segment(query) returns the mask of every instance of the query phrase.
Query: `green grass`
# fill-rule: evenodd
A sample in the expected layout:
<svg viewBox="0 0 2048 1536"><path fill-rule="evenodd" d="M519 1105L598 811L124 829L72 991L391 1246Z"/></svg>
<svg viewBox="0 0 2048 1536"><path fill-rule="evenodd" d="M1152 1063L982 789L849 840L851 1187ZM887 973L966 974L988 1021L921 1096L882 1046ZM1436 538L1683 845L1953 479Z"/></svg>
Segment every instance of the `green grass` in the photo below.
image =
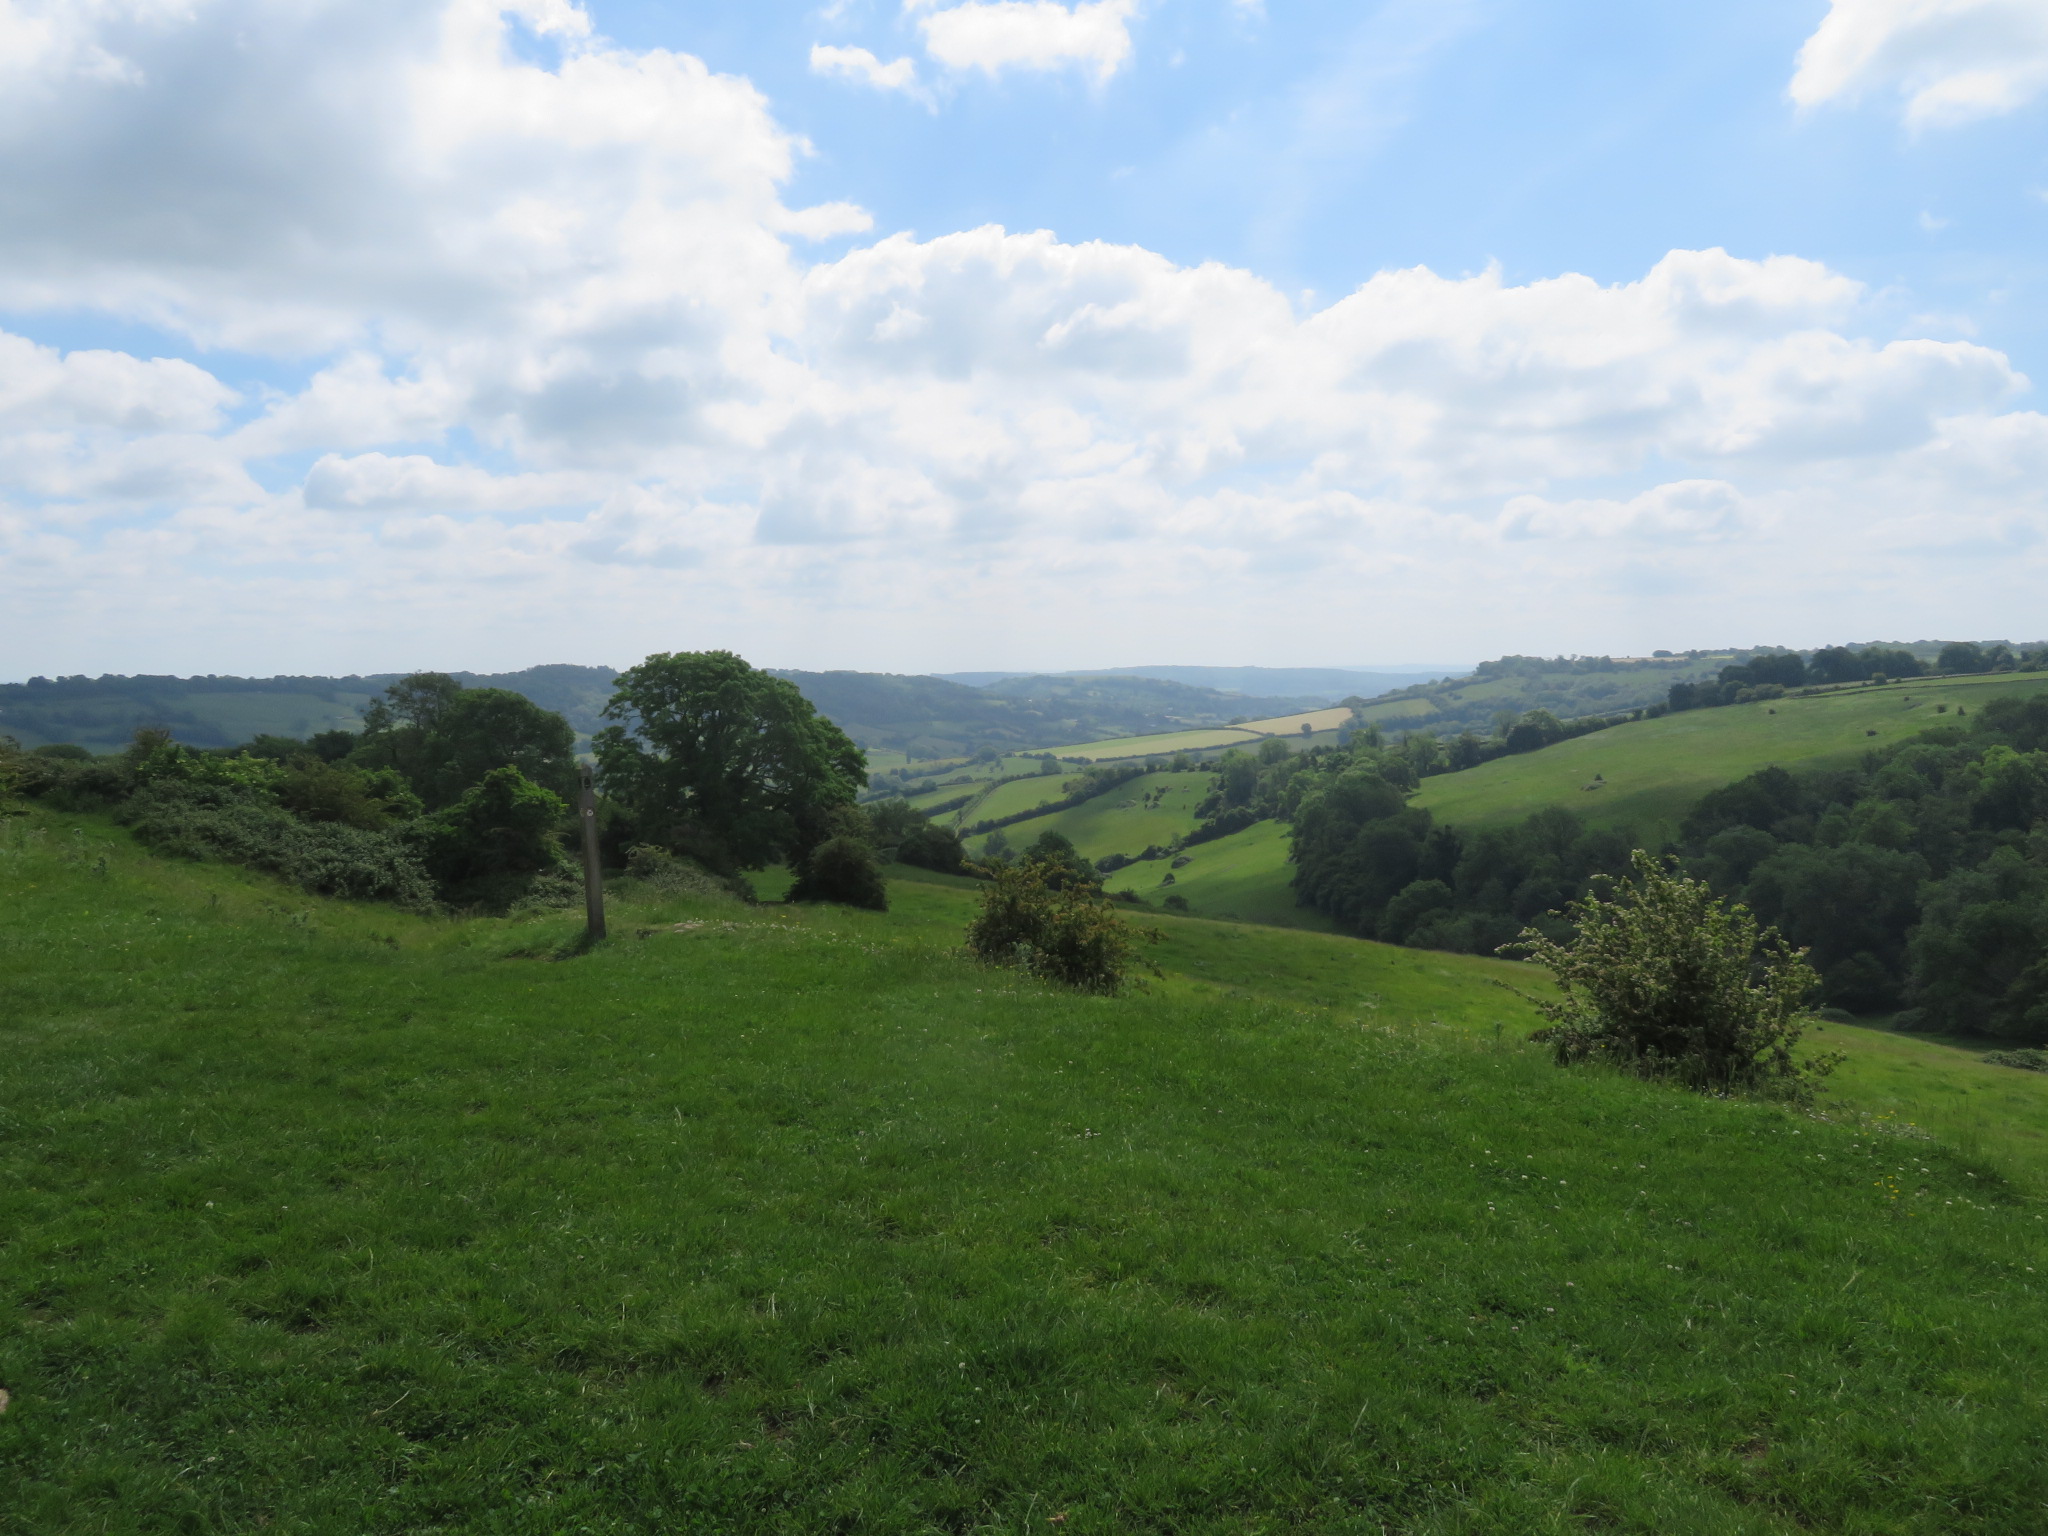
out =
<svg viewBox="0 0 2048 1536"><path fill-rule="evenodd" d="M1068 792L1064 785L1073 777L1073 770L1064 773L1036 774L998 784L985 797L952 815L951 820L967 824L1021 813L1064 798Z"/></svg>
<svg viewBox="0 0 2048 1536"><path fill-rule="evenodd" d="M2048 691L2048 676L2022 675L1947 679L1843 690L1819 696L1698 710L1622 725L1542 749L1425 780L1412 803L1431 810L1439 822L1468 828L1512 823L1550 805L1565 805L1597 827L1630 827L1651 847L1673 835L1687 808L1703 794L1766 766L1817 767L1851 765L1871 748L1895 743L1939 722L1954 722L1956 705L1973 709L1990 697ZM1596 775L1604 776L1604 787L1588 790ZM1949 715L1936 714L1938 704L1950 705Z"/></svg>
<svg viewBox="0 0 2048 1536"><path fill-rule="evenodd" d="M1104 882L1107 890L1132 890L1155 904L1171 893L1185 897L1195 915L1328 931L1336 925L1321 913L1295 905L1291 888L1292 866L1288 860L1290 828L1278 821L1262 821L1241 832L1184 850L1188 865L1170 870L1171 860L1149 860L1116 872ZM1171 887L1162 885L1162 877L1171 871L1176 881Z"/></svg>
<svg viewBox="0 0 2048 1536"><path fill-rule="evenodd" d="M1304 934L1163 919L1168 978L1123 1000L1062 996L957 957L964 883L898 880L891 913L619 901L611 942L574 956L574 920L433 921L299 898L237 871L157 864L101 825L42 819L0 837L0 1380L0 1531L589 1532L1904 1532L2036 1532L2043 1522L2041 1213L2029 1190L1948 1145L1556 1068L1517 1040L1527 1012L1489 980L1517 968Z"/></svg>
<svg viewBox="0 0 2048 1536"><path fill-rule="evenodd" d="M1004 830L1012 846L1022 847L1048 829L1066 835L1086 858L1097 859L1113 853L1135 855L1154 844L1163 846L1198 825L1195 807L1211 790L1214 775L1198 772L1148 774L1072 808L1022 822ZM1156 803L1141 804L1147 795L1163 789L1164 793ZM975 840L976 851L984 838ZM987 812L976 811L975 820Z"/></svg>

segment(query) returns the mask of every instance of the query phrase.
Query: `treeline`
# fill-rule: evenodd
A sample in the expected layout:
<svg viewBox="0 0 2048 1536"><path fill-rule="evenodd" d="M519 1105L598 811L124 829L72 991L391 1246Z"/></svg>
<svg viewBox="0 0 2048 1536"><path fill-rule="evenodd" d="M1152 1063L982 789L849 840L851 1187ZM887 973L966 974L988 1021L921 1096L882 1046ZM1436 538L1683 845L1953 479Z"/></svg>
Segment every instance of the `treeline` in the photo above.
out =
<svg viewBox="0 0 2048 1536"><path fill-rule="evenodd" d="M1858 651L1843 647L1824 648L1805 658L1792 652L1763 655L1721 669L1717 679L1674 683L1669 690L1664 713L1781 698L1792 690L1806 687L1892 681L1931 675L1977 674L2048 669L2048 649L2016 654L2003 644L1984 646L1966 641L1946 645L1931 663L1902 648L1871 646Z"/></svg>
<svg viewBox="0 0 2048 1536"><path fill-rule="evenodd" d="M1899 1022L1909 1028L1992 1036L2027 1045L2048 1044L2048 698L1987 700L1963 726L1938 726L1849 770L1797 775L1769 768L1703 798L1682 826L1683 849L1689 868L1809 949L1827 1002L1858 1013L1906 1009Z"/></svg>
<svg viewBox="0 0 2048 1536"><path fill-rule="evenodd" d="M1859 1014L1903 1009L1902 1027L1989 1036L2026 1045L2048 1045L2048 698L1988 700L1963 723L1937 726L1850 769L1798 775L1772 767L1705 796L1687 817L1670 852L1721 896L1739 900L1804 948L1821 979L1820 1002ZM1606 878L1625 875L1636 840L1627 830L1593 830L1564 808L1545 809L1516 826L1471 832L1442 825L1407 801L1409 765L1400 751L1369 751L1275 765L1253 790L1254 802L1291 820L1296 897L1363 936L1422 947L1491 954L1528 926L1562 937L1558 911Z"/></svg>

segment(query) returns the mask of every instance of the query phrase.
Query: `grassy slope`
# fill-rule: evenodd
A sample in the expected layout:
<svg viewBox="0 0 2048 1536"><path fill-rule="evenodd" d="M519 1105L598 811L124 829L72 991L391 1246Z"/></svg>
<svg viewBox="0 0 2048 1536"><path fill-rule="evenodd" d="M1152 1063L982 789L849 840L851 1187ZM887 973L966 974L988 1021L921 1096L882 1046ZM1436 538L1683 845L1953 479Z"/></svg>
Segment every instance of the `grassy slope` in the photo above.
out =
<svg viewBox="0 0 2048 1536"><path fill-rule="evenodd" d="M1211 966L1122 1001L1059 996L952 956L967 891L939 880L897 884L890 915L677 904L615 911L616 939L593 954L555 963L572 922L438 923L290 897L237 872L156 865L94 827L0 846L0 1375L16 1399L0 1423L0 1530L586 1531L1547 1532L2034 1531L2041 1521L2039 1217L2016 1190L1942 1146L1552 1067L1513 1040L1527 1016L1487 979L1510 968L1303 935L1169 920L1168 962ZM1274 1001L1224 995L1263 980Z"/></svg>
<svg viewBox="0 0 2048 1536"><path fill-rule="evenodd" d="M1018 814L1063 798L1068 792L1065 786L1072 774L1071 768L1066 773L1038 774L1000 784L983 799L950 818L970 823Z"/></svg>
<svg viewBox="0 0 2048 1536"><path fill-rule="evenodd" d="M1513 822L1549 805L1563 804L1598 826L1631 827L1652 846L1675 832L1677 822L1698 796L1765 766L1811 767L1852 764L1865 750L1898 740L1954 715L1937 716L1936 704L1975 706L1988 697L2048 690L2048 677L2026 675L1917 682L1688 712L1625 725L1425 782L1412 803L1430 809L1439 821L1465 827ZM1605 775L1605 788L1585 791L1596 774Z"/></svg>
<svg viewBox="0 0 2048 1536"><path fill-rule="evenodd" d="M1175 885L1162 887L1162 876L1169 872L1170 860L1152 860L1120 870L1104 882L1109 890L1131 889L1154 903L1169 893L1184 896L1196 915L1327 931L1335 927L1331 920L1309 908L1296 906L1291 888L1292 866L1288 861L1289 827L1278 821L1263 821L1239 833L1185 850L1189 864L1174 871Z"/></svg>
<svg viewBox="0 0 2048 1536"><path fill-rule="evenodd" d="M1048 829L1066 835L1083 855L1094 860L1112 853L1136 855L1150 845L1164 845L1199 824L1194 808L1209 791L1214 777L1206 772L1148 774L1073 808L1017 824L1004 832L1013 846L1022 846ZM1157 790L1166 791L1155 804L1140 804L1145 796Z"/></svg>

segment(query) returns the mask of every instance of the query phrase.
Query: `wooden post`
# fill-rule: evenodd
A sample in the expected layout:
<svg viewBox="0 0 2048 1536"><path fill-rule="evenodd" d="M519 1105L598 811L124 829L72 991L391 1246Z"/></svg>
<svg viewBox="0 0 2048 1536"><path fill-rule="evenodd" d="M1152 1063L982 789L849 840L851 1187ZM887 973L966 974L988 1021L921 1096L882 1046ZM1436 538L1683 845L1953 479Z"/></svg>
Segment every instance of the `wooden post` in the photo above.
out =
<svg viewBox="0 0 2048 1536"><path fill-rule="evenodd" d="M602 940L606 934L593 774L591 767L585 764L580 770L580 813L586 906L586 940L592 943Z"/></svg>

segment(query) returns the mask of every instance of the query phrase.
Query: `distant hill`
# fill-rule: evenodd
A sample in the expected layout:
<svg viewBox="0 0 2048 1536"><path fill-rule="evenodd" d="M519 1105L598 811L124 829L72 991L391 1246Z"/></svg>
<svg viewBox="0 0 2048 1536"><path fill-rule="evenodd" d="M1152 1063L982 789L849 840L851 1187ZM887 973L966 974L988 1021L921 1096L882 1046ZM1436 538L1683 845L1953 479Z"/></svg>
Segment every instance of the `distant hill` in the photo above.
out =
<svg viewBox="0 0 2048 1536"><path fill-rule="evenodd" d="M279 676L270 678L141 676L69 677L0 685L0 731L29 746L68 741L102 753L119 749L142 726L162 726L191 746L232 746L263 733L302 737L324 730L357 728L363 706L404 673L338 676ZM467 686L505 687L562 713L582 732L593 730L616 673L610 668L557 664L503 674L452 673Z"/></svg>
<svg viewBox="0 0 2048 1536"><path fill-rule="evenodd" d="M778 671L863 747L900 751L913 760L943 759L1209 725L1296 708L1295 700L1245 696L1146 678L1022 679L983 690L932 677L848 672ZM0 685L0 731L29 746L68 741L102 753L117 750L142 726L161 726L194 747L229 747L265 733L303 738L321 730L358 728L364 706L403 673L268 677L79 676ZM453 673L464 685L508 688L564 715L581 734L597 730L617 672L611 667L556 664L499 674Z"/></svg>
<svg viewBox="0 0 2048 1536"><path fill-rule="evenodd" d="M932 675L977 688L1047 677L1070 678L1146 678L1257 698L1298 700L1302 705L1331 703L1348 696L1372 697L1383 692L1470 671L1465 666L1419 666L1348 668L1304 668L1155 666L1095 669L1046 674L1008 672L968 672Z"/></svg>
<svg viewBox="0 0 2048 1536"><path fill-rule="evenodd" d="M1189 725L1211 725L1294 707L1294 700L1249 697L1154 679L1131 677L1023 677L976 687L935 677L843 672L777 671L800 688L814 705L864 747L895 749L914 759L931 760L1183 729Z"/></svg>

